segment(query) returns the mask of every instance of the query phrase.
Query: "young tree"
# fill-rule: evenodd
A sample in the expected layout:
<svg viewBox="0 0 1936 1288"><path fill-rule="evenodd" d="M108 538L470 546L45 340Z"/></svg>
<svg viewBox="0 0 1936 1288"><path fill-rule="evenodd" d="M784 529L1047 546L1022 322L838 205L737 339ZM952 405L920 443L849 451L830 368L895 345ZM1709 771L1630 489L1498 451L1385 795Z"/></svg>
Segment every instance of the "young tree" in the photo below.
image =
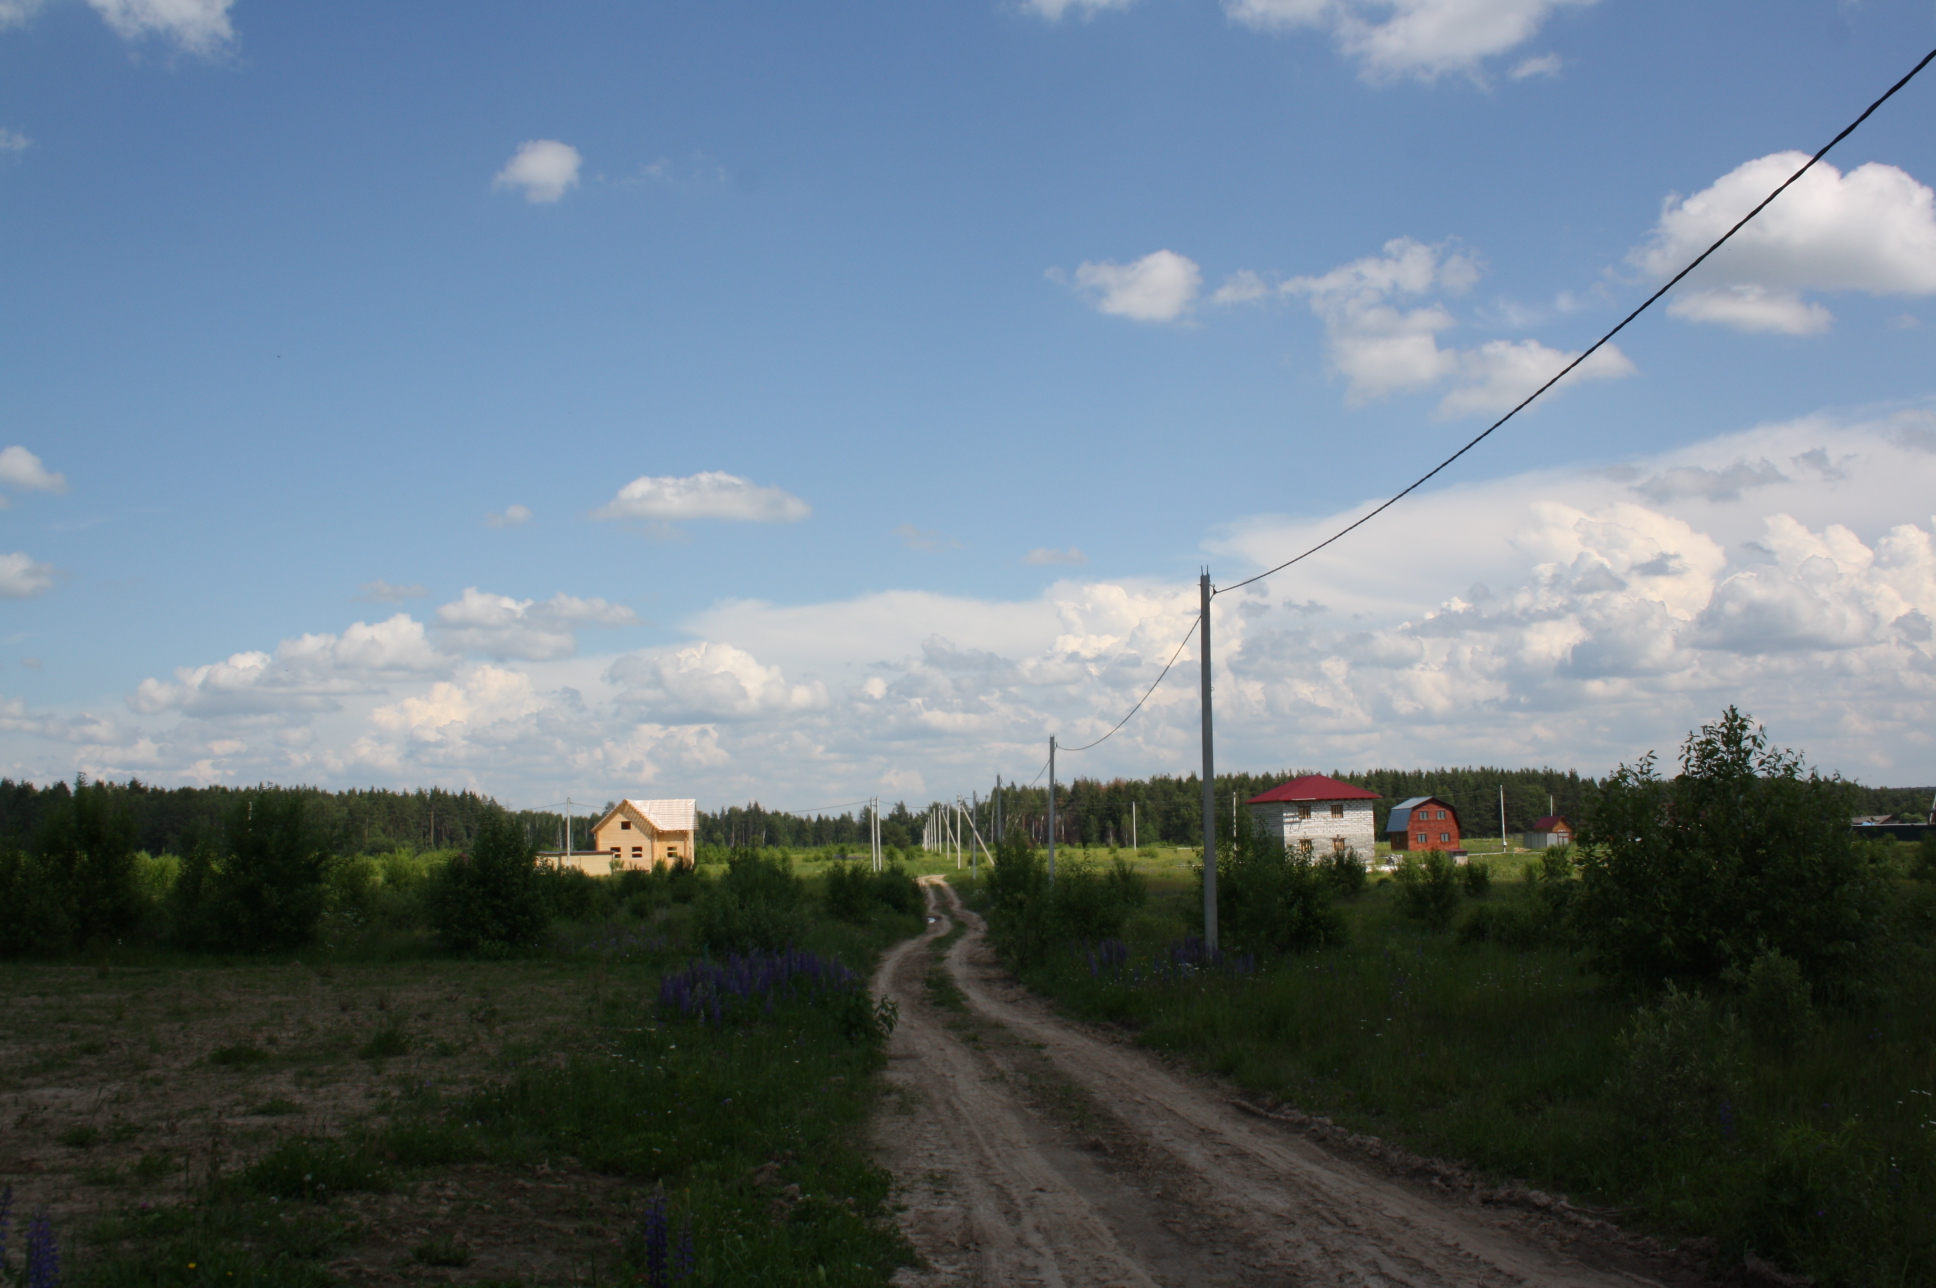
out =
<svg viewBox="0 0 1936 1288"><path fill-rule="evenodd" d="M77 781L74 791L45 818L34 854L15 854L0 862L0 885L5 887L6 916L20 921L7 932L0 933L0 942L20 951L54 951L119 940L137 929L145 905L134 872L134 828L127 811L119 806L106 785Z"/></svg>
<svg viewBox="0 0 1936 1288"><path fill-rule="evenodd" d="M431 891L432 918L442 944L453 952L502 951L527 947L539 941L547 922L534 849L520 824L501 810L491 809L479 818L471 851L453 858L441 871Z"/></svg>
<svg viewBox="0 0 1936 1288"><path fill-rule="evenodd" d="M302 796L292 792L267 791L251 794L233 807L225 825L225 852L209 871L198 866L193 876L201 896L197 928L204 946L220 950L246 952L288 951L312 941L326 904L328 855Z"/></svg>
<svg viewBox="0 0 1936 1288"><path fill-rule="evenodd" d="M1840 779L1805 770L1799 753L1769 747L1765 731L1731 705L1719 719L1687 737L1681 752L1681 772L1670 781L1659 776L1652 753L1609 778L1586 820L1574 924L1602 970L1640 982L1707 980L1772 950L1794 959L1817 985L1844 984L1860 974L1883 926L1880 875L1863 863L1851 844L1849 788Z"/></svg>

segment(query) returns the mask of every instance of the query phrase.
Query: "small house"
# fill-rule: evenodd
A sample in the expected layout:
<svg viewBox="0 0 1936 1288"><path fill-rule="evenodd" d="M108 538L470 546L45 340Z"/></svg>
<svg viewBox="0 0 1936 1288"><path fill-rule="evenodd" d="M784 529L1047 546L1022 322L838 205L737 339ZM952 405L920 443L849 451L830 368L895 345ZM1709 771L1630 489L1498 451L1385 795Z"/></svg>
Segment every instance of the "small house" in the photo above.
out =
<svg viewBox="0 0 1936 1288"><path fill-rule="evenodd" d="M1420 796L1401 801L1389 814L1386 827L1387 838L1393 852L1435 850L1454 852L1462 851L1461 827L1456 808L1443 799L1433 796Z"/></svg>
<svg viewBox="0 0 1936 1288"><path fill-rule="evenodd" d="M1557 814L1539 818L1522 837L1522 844L1525 849L1536 850L1572 845L1574 841L1573 830L1567 820Z"/></svg>
<svg viewBox="0 0 1936 1288"><path fill-rule="evenodd" d="M613 870L624 868L647 868L691 862L695 856L696 800L643 800L623 799L593 826L593 851L607 857Z"/></svg>
<svg viewBox="0 0 1936 1288"><path fill-rule="evenodd" d="M1294 849L1307 841L1319 852L1355 851L1368 861L1375 851L1376 835L1374 805L1376 793L1321 775L1305 775L1249 799L1254 830Z"/></svg>

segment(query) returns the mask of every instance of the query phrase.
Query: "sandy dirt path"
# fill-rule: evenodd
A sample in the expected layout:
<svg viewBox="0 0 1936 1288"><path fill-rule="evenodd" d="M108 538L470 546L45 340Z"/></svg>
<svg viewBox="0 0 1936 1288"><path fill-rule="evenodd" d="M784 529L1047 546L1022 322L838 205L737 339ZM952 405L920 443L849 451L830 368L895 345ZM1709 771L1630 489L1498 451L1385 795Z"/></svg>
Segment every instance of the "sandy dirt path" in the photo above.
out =
<svg viewBox="0 0 1936 1288"><path fill-rule="evenodd" d="M1170 1067L1151 1054L1068 1023L1013 983L985 947L982 923L943 882L925 884L932 920L927 934L898 946L882 963L875 989L898 1002L900 1020L889 1046L889 1104L875 1126L880 1157L896 1176L903 1227L927 1264L900 1279L907 1285L1535 1285L1580 1288L1699 1282L1683 1270L1539 1213L1497 1208L1382 1171L1371 1160L1334 1152L1285 1125L1236 1107L1229 1089ZM945 941L958 922L966 933Z"/></svg>

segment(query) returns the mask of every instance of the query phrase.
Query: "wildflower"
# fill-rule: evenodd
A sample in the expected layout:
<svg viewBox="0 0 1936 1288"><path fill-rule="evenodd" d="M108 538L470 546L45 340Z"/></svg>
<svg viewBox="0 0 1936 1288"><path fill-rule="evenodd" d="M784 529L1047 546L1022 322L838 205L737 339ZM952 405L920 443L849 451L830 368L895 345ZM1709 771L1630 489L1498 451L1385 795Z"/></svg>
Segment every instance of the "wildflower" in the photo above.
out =
<svg viewBox="0 0 1936 1288"><path fill-rule="evenodd" d="M27 1288L58 1288L60 1281L58 1246L49 1221L44 1213L35 1218L28 1230L26 1245L26 1262L24 1282Z"/></svg>

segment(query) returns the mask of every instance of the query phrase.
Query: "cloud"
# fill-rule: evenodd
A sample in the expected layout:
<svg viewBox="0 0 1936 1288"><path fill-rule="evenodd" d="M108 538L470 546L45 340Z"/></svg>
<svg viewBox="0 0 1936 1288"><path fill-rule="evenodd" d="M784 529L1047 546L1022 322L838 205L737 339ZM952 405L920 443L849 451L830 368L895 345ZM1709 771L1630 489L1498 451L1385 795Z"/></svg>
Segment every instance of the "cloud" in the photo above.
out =
<svg viewBox="0 0 1936 1288"><path fill-rule="evenodd" d="M381 692L387 682L446 673L455 659L432 646L421 623L400 612L385 621L372 624L358 621L339 634L315 633L283 640L273 655L259 651L239 652L218 663L177 669L173 682L145 678L127 701L131 711L149 715L172 712L198 719L336 710L349 695Z"/></svg>
<svg viewBox="0 0 1936 1288"><path fill-rule="evenodd" d="M55 571L51 565L35 561L28 555L16 552L0 554L0 598L22 599L35 597L50 589L53 583Z"/></svg>
<svg viewBox="0 0 1936 1288"><path fill-rule="evenodd" d="M0 30L23 25L33 17L42 6L43 0L0 0Z"/></svg>
<svg viewBox="0 0 1936 1288"><path fill-rule="evenodd" d="M1024 564L1040 566L1053 565L1070 565L1079 566L1088 564L1088 558L1079 548L1073 547L1066 549L1039 547L1031 550L1021 558Z"/></svg>
<svg viewBox="0 0 1936 1288"><path fill-rule="evenodd" d="M1229 305L1270 297L1274 292L1256 272L1249 270L1240 270L1227 277L1225 281L1211 297L1211 303L1218 305Z"/></svg>
<svg viewBox="0 0 1936 1288"><path fill-rule="evenodd" d="M1438 336L1458 323L1445 304L1424 298L1432 294L1462 295L1479 279L1480 263L1472 254L1447 244L1431 246L1403 236L1385 243L1382 254L1349 262L1322 275L1291 278L1276 288L1281 296L1302 296L1325 325L1328 364L1346 380L1346 403L1357 406L1396 394L1421 390L1451 379L1455 385L1440 401L1437 414L1450 418L1509 410L1576 357L1531 340L1494 340L1465 351L1440 346ZM1617 378L1635 373L1634 365L1616 346L1606 345L1572 373L1571 380ZM1241 274L1225 285L1234 298L1248 298L1261 279Z"/></svg>
<svg viewBox="0 0 1936 1288"><path fill-rule="evenodd" d="M1742 458L1720 469L1681 465L1658 473L1632 486L1634 491L1656 503L1696 497L1717 502L1738 501L1745 490L1788 481L1788 477L1767 459L1762 458L1752 462Z"/></svg>
<svg viewBox="0 0 1936 1288"><path fill-rule="evenodd" d="M1823 305L1802 298L1806 292L1862 291L1872 295L1936 295L1936 194L1898 167L1871 162L1844 174L1823 161L1774 201L1690 277L1683 293L1669 301L1670 315L1752 331L1805 335L1827 330L1833 317ZM1628 261L1656 279L1676 273L1806 162L1806 154L1783 151L1746 162L1692 197L1669 196L1649 241L1629 254Z"/></svg>
<svg viewBox="0 0 1936 1288"><path fill-rule="evenodd" d="M459 600L440 606L435 614L439 639L452 649L482 653L497 659L545 660L569 656L577 650L576 629L588 626L614 627L638 622L633 611L598 598L581 598L560 594L546 601L523 600L482 592L473 587L465 590Z"/></svg>
<svg viewBox="0 0 1936 1288"><path fill-rule="evenodd" d="M22 133L4 128L0 128L0 153L15 153L23 151L32 146L32 140ZM4 27L4 21L0 21L0 27Z"/></svg>
<svg viewBox="0 0 1936 1288"><path fill-rule="evenodd" d="M487 514L485 521L488 526L496 528L513 528L523 525L531 519L533 513L528 507L514 503L501 512L492 512Z"/></svg>
<svg viewBox="0 0 1936 1288"><path fill-rule="evenodd" d="M758 522L795 522L810 516L811 508L799 498L779 488L759 485L729 473L709 471L686 477L642 476L625 485L611 502L592 513L598 519L633 519L660 523L704 519L717 519Z"/></svg>
<svg viewBox="0 0 1936 1288"><path fill-rule="evenodd" d="M1087 19L1102 11L1127 7L1134 0L1023 0L1022 9L1052 22L1061 20L1065 13L1072 11Z"/></svg>
<svg viewBox="0 0 1936 1288"><path fill-rule="evenodd" d="M909 549L929 552L960 548L962 543L954 538L944 536L940 532L921 529L911 524L904 523L896 527L892 532L902 540L904 546Z"/></svg>
<svg viewBox="0 0 1936 1288"><path fill-rule="evenodd" d="M1171 321L1190 311L1202 281L1198 264L1164 248L1124 266L1109 262L1084 262L1073 275L1076 288L1088 295L1099 312L1143 321Z"/></svg>
<svg viewBox="0 0 1936 1288"><path fill-rule="evenodd" d="M655 721L678 723L718 720L741 720L781 712L813 710L827 706L829 698L823 683L789 684L780 668L761 664L751 653L730 644L706 641L657 656L635 655L615 661L607 677L624 690L621 699L628 707L644 711Z"/></svg>
<svg viewBox="0 0 1936 1288"><path fill-rule="evenodd" d="M18 489L62 493L67 491L67 483L63 475L49 472L37 456L23 447L16 445L0 450L0 486Z"/></svg>
<svg viewBox="0 0 1936 1288"><path fill-rule="evenodd" d="M1313 27L1329 30L1342 51L1359 62L1365 79L1377 82L1409 77L1429 82L1451 73L1479 78L1484 60L1511 50L1534 38L1555 9L1589 6L1594 0L1226 0L1225 11L1232 21L1251 28L1274 30Z"/></svg>
<svg viewBox="0 0 1936 1288"><path fill-rule="evenodd" d="M1564 353L1530 340L1514 341L1496 340L1459 354L1459 372L1464 383L1447 393L1439 404L1439 414L1448 417L1507 412L1579 356L1575 353ZM1609 342L1569 374L1568 381L1618 378L1636 374L1636 368L1623 352Z"/></svg>
<svg viewBox="0 0 1936 1288"><path fill-rule="evenodd" d="M124 39L134 40L153 35L168 38L188 52L205 55L213 54L231 43L234 34L228 16L235 0L87 0L88 4Z"/></svg>
<svg viewBox="0 0 1936 1288"><path fill-rule="evenodd" d="M1563 60L1556 54L1548 54L1526 59L1514 66L1508 74L1510 79L1517 81L1537 77L1557 77L1563 66Z"/></svg>
<svg viewBox="0 0 1936 1288"><path fill-rule="evenodd" d="M361 584L355 598L362 601L385 603L395 603L428 597L429 592L425 586L419 583L397 585L380 579Z"/></svg>
<svg viewBox="0 0 1936 1288"><path fill-rule="evenodd" d="M576 147L554 140L531 140L523 143L493 180L493 189L513 188L521 190L527 202L535 204L553 204L578 184L582 158Z"/></svg>

